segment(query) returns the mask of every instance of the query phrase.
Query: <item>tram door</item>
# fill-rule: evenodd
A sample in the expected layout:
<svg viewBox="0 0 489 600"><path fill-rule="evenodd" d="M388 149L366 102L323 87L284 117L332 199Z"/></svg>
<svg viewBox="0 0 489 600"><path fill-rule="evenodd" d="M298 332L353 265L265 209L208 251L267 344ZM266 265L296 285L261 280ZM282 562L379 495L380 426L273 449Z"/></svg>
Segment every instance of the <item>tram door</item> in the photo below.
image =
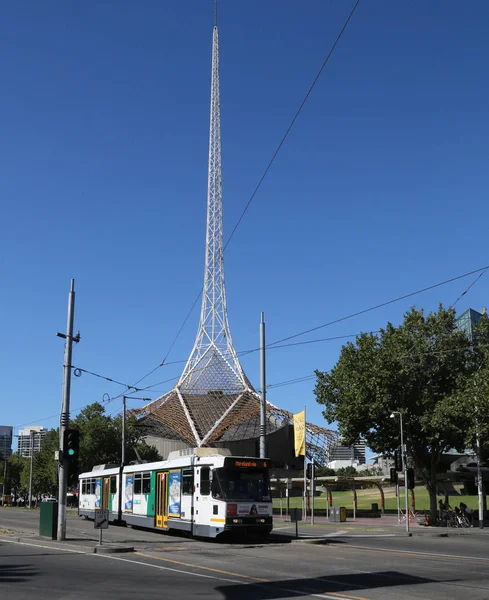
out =
<svg viewBox="0 0 489 600"><path fill-rule="evenodd" d="M167 488L168 483L167 480L167 473L158 472L157 474L156 487L155 509L156 528L168 529L168 525Z"/></svg>
<svg viewBox="0 0 489 600"><path fill-rule="evenodd" d="M110 486L110 479L109 477L105 477L103 478L102 499L102 504L101 508L105 509L109 509Z"/></svg>

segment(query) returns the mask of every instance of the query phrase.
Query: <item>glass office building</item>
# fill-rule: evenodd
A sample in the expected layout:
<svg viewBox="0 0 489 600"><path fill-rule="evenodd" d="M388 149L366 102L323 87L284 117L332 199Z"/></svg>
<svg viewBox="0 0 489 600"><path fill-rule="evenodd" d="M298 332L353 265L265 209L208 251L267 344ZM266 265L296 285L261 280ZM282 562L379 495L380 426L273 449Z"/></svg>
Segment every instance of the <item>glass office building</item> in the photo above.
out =
<svg viewBox="0 0 489 600"><path fill-rule="evenodd" d="M477 325L482 317L482 314L485 314L486 310L484 307L482 313L470 308L469 308L456 319L457 325L458 330L463 331L472 342Z"/></svg>
<svg viewBox="0 0 489 600"><path fill-rule="evenodd" d="M2 458L8 458L11 456L12 452L13 426L0 426L0 454Z"/></svg>

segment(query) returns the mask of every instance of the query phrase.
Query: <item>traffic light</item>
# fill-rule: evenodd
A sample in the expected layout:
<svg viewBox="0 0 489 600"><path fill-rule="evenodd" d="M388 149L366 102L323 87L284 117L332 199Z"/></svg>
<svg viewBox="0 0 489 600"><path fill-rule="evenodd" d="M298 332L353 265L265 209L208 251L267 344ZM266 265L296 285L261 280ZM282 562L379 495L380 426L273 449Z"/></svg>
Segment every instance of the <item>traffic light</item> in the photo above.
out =
<svg viewBox="0 0 489 600"><path fill-rule="evenodd" d="M68 461L70 468L70 470L76 467L79 455L79 430L67 428L64 432L63 441L63 455Z"/></svg>
<svg viewBox="0 0 489 600"><path fill-rule="evenodd" d="M415 488L415 482L414 469L412 468L408 468L406 474L407 472L407 488L411 490Z"/></svg>
<svg viewBox="0 0 489 600"><path fill-rule="evenodd" d="M308 463L306 469L306 475L307 479L311 480L312 478L312 463Z"/></svg>
<svg viewBox="0 0 489 600"><path fill-rule="evenodd" d="M391 467L390 470L390 482L394 484L397 484L398 482L398 476L397 471L395 467Z"/></svg>
<svg viewBox="0 0 489 600"><path fill-rule="evenodd" d="M394 453L394 466L397 472L401 472L403 470L402 467L402 458L401 451L397 449Z"/></svg>

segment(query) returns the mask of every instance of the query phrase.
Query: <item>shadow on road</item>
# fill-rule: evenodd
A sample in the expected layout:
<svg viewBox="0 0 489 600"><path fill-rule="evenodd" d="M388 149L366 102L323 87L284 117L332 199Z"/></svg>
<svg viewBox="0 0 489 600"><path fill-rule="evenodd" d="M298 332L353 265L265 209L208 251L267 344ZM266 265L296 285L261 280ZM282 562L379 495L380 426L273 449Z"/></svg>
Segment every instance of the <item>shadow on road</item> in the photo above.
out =
<svg viewBox="0 0 489 600"><path fill-rule="evenodd" d="M24 582L30 577L38 575L39 571L35 569L30 565L26 564L16 564L14 565L0 565L0 583L19 583Z"/></svg>
<svg viewBox="0 0 489 600"><path fill-rule="evenodd" d="M401 572L393 571L383 571L375 573L357 573L311 578L295 579L255 584L249 584L245 586L241 584L233 585L219 586L216 590L222 593L225 599L234 600L270 600L284 598L289 598L291 594L307 596L311 594L350 592L357 593L366 590L385 587L418 585L422 584L439 583L439 581L433 579L411 576ZM442 583L449 583L447 580Z"/></svg>

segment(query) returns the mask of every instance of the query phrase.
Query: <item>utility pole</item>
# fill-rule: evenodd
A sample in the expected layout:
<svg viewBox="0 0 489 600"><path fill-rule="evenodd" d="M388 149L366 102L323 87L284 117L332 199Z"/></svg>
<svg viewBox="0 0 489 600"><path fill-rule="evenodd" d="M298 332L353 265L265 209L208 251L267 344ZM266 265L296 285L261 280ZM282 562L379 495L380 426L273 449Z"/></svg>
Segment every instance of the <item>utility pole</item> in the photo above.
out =
<svg viewBox="0 0 489 600"><path fill-rule="evenodd" d="M30 464L29 487L29 501L28 505L30 510L32 507L32 487L33 469L33 465L34 443L34 432L32 429L30 432Z"/></svg>
<svg viewBox="0 0 489 600"><path fill-rule="evenodd" d="M6 505L5 504L5 489L6 483L7 463L7 458L5 458L4 461L4 475L2 489L2 506Z"/></svg>
<svg viewBox="0 0 489 600"><path fill-rule="evenodd" d="M478 495L478 506L479 526L480 530L484 528L484 515L483 494L484 496L483 487L482 477L481 462L481 450L480 437L478 424L477 422L476 441L476 451L477 473L476 479L477 483Z"/></svg>
<svg viewBox="0 0 489 600"><path fill-rule="evenodd" d="M68 459L63 453L63 447L64 433L69 425L70 401L72 358L73 333L74 311L75 300L74 283L74 279L71 279L71 283L68 301L67 329L66 334L56 334L65 339L64 363L63 368L63 382L62 405L60 417L60 427L59 434L60 452L59 467L58 516L57 540L62 541L66 539L66 515L67 493L68 471Z"/></svg>
<svg viewBox="0 0 489 600"><path fill-rule="evenodd" d="M395 417L395 415L399 415L400 421L400 434L401 448L402 468L404 475L405 499L405 507L406 527L406 531L409 535L410 531L409 518L409 508L408 489L407 466L407 462L406 449L404 443L403 423L402 414L400 411L395 411L390 415L391 419Z"/></svg>
<svg viewBox="0 0 489 600"><path fill-rule="evenodd" d="M260 458L266 458L267 453L266 444L266 369L265 346L265 329L264 312L261 313L260 334L260 379L261 391L260 414Z"/></svg>
<svg viewBox="0 0 489 600"><path fill-rule="evenodd" d="M311 481L310 485L311 501L311 525L314 525L314 505L315 483L315 465L314 456L311 461Z"/></svg>
<svg viewBox="0 0 489 600"><path fill-rule="evenodd" d="M404 445L403 430L402 413L399 411L400 421L401 445L402 458L404 475L405 497L405 505L406 527L406 531L409 535L410 530L409 519L409 512L408 489L407 466L407 460L406 449Z"/></svg>
<svg viewBox="0 0 489 600"><path fill-rule="evenodd" d="M122 433L121 460L121 468L123 468L125 464L125 451L126 447L125 440L126 413L126 397L124 394L122 397L123 404L122 419Z"/></svg>

